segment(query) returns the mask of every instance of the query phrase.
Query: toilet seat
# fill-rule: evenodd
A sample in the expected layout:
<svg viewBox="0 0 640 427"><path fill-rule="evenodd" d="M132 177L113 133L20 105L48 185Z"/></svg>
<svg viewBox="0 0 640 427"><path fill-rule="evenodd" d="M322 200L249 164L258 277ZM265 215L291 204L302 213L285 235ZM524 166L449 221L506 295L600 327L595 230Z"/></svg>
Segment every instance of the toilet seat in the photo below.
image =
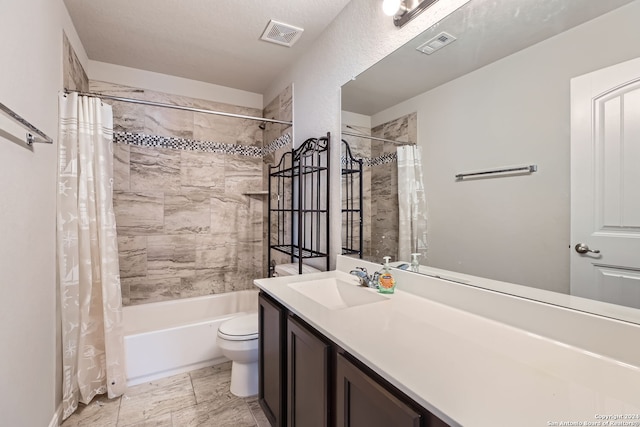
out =
<svg viewBox="0 0 640 427"><path fill-rule="evenodd" d="M231 341L246 341L258 339L258 312L252 313L241 315L224 322L219 326L218 333L218 337Z"/></svg>

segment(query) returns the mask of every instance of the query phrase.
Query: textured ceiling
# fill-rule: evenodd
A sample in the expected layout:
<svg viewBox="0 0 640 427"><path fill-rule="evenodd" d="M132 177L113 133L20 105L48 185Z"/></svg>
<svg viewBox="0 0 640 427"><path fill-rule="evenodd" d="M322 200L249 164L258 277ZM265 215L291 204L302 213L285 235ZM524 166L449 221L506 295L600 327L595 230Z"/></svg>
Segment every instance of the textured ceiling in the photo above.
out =
<svg viewBox="0 0 640 427"><path fill-rule="evenodd" d="M187 78L262 94L276 78L279 72L287 67L303 54L350 0L114 0L64 0L89 59L129 67ZM271 19L304 29L302 37L290 48L260 40L261 35Z"/></svg>

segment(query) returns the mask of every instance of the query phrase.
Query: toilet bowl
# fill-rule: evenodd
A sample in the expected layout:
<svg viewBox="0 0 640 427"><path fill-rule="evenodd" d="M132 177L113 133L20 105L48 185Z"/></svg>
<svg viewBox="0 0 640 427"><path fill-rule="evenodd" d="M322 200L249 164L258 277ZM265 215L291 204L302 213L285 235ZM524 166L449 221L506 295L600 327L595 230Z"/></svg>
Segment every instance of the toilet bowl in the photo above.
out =
<svg viewBox="0 0 640 427"><path fill-rule="evenodd" d="M235 396L244 397L256 395L258 391L258 312L239 315L222 323L219 327L217 335L217 342L224 356L232 361L231 381L230 390Z"/></svg>

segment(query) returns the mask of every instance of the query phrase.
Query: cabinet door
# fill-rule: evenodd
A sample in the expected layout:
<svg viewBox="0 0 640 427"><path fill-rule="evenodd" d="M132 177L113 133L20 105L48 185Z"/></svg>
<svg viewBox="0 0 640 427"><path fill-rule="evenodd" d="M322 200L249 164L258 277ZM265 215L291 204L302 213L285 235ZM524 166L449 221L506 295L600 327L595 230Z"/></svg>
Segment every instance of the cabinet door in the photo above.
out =
<svg viewBox="0 0 640 427"><path fill-rule="evenodd" d="M336 427L398 427L447 426L441 420L421 408L410 406L398 398L384 386L351 362L341 354L337 354L336 361Z"/></svg>
<svg viewBox="0 0 640 427"><path fill-rule="evenodd" d="M325 427L329 425L331 418L329 401L330 377L330 345L295 318L288 317L288 427Z"/></svg>
<svg viewBox="0 0 640 427"><path fill-rule="evenodd" d="M286 418L286 347L285 343L286 333L286 310L281 306L261 292L259 298L259 402L272 427L284 427Z"/></svg>

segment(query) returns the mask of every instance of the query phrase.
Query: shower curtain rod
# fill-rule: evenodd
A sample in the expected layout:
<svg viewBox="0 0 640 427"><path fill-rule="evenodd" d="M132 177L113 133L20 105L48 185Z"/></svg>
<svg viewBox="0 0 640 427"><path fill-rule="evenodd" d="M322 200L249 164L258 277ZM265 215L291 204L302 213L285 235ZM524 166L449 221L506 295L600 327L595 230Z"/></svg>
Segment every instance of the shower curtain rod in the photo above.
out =
<svg viewBox="0 0 640 427"><path fill-rule="evenodd" d="M156 102L130 98L107 95L97 93L83 92L65 89L64 93L76 93L81 96L97 97L101 99L105 99L117 101L167 108L196 112L200 113L211 114L235 118L239 118L263 122L283 124L288 125L292 125L292 122L258 117L224 112L170 104Z"/></svg>
<svg viewBox="0 0 640 427"><path fill-rule="evenodd" d="M368 139L373 140L393 143L399 145L414 145L409 142L404 142L387 139L362 134L349 132L347 131L340 132L344 135L359 137Z"/></svg>

